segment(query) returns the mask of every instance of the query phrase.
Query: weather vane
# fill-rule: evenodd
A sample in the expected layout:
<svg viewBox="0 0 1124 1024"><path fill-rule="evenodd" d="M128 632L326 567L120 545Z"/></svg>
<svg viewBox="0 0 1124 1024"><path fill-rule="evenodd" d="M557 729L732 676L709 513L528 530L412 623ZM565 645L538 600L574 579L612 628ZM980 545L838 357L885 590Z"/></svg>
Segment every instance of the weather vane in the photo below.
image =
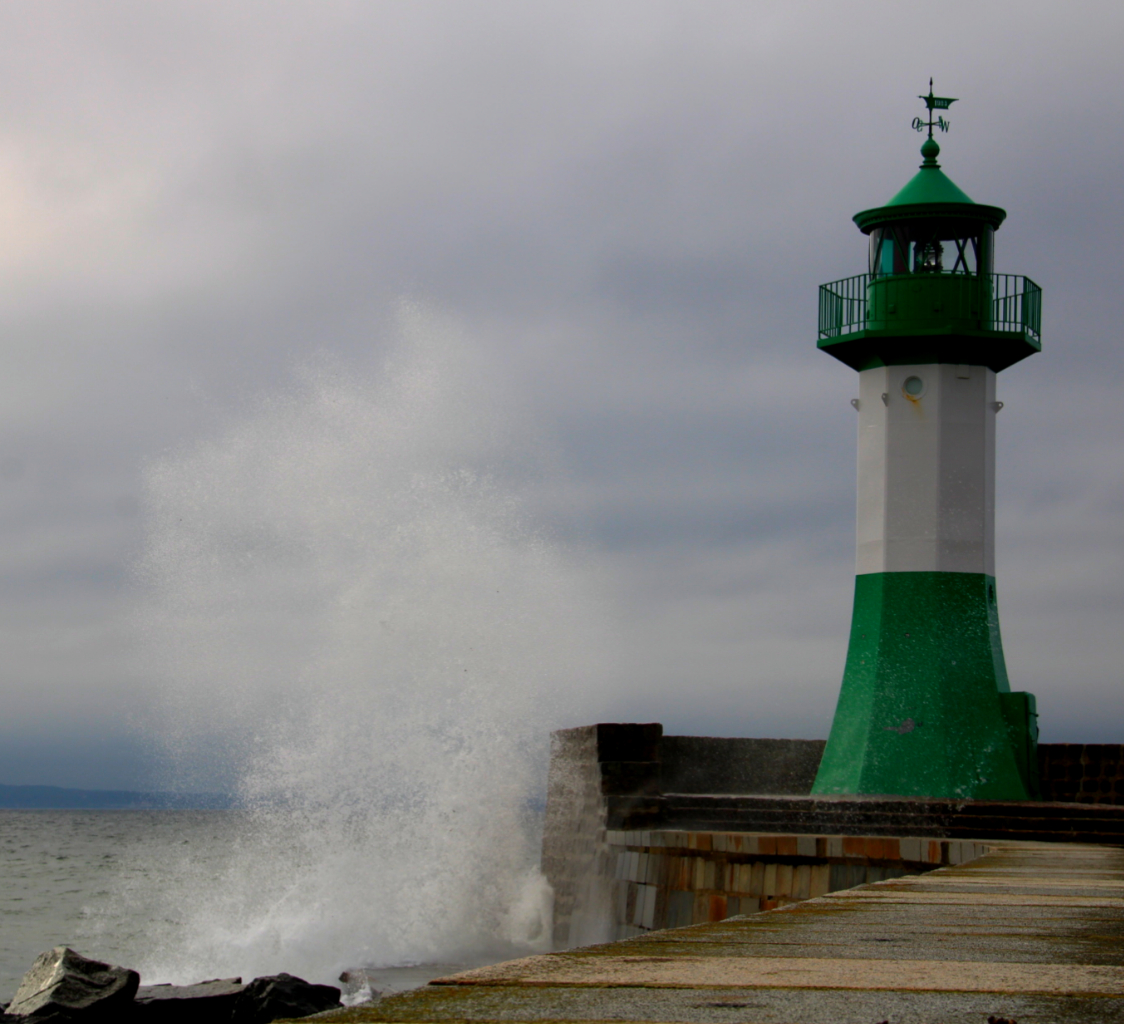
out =
<svg viewBox="0 0 1124 1024"><path fill-rule="evenodd" d="M928 138L933 138L933 128L937 127L943 132L947 132L951 123L938 115L934 121L933 112L937 110L947 110L957 98L940 97L933 95L933 81L930 77L930 90L928 95L922 95L918 97L924 101L929 112L929 121L924 121L919 117L915 117L912 122L912 127L919 132L928 127Z"/></svg>

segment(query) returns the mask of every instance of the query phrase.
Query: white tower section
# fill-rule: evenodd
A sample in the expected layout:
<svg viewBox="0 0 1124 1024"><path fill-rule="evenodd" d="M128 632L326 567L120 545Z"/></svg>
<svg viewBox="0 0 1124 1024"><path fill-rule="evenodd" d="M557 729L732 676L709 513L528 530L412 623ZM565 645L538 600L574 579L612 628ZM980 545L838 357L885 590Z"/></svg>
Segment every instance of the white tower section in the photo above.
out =
<svg viewBox="0 0 1124 1024"><path fill-rule="evenodd" d="M857 512L857 574L896 572L951 572L995 575L994 554L995 461L996 373L981 365L925 364L881 367L860 371Z"/></svg>

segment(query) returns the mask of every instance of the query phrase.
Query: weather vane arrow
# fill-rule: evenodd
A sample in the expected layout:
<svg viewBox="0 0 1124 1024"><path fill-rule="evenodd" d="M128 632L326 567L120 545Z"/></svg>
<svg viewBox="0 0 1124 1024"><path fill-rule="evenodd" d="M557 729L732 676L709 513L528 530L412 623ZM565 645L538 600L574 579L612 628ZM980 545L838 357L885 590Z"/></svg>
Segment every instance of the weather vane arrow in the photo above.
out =
<svg viewBox="0 0 1124 1024"><path fill-rule="evenodd" d="M939 110L948 110L953 102L957 102L956 98L934 96L933 90L933 81L930 77L930 89L928 95L922 95L918 97L925 102L929 115L929 121L924 121L919 117L915 117L912 122L912 127L919 132L928 127L928 137L932 139L934 126L943 132L947 132L950 126L950 122L939 116L934 119L933 112Z"/></svg>

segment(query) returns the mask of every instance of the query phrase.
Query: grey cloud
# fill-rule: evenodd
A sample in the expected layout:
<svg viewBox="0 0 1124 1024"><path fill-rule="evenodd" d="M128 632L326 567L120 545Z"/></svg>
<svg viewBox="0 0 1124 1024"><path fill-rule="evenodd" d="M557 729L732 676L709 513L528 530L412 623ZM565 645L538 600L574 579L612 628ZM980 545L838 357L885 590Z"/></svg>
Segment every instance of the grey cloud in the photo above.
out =
<svg viewBox="0 0 1124 1024"><path fill-rule="evenodd" d="M929 73L959 101L941 161L972 197L1010 210L998 240L997 270L1029 274L1046 288L1045 352L1001 378L999 552L1007 651L1020 686L1038 691L1047 739L1119 735L1124 718L1102 705L1120 679L1119 601L1121 384L1118 141L1107 127L1120 121L1119 5L1086 4L1080 18L1048 3L945 4L936 25L929 9L884 4L676 3L164 3L17 4L0 9L0 319L0 622L10 714L0 737L56 719L61 745L79 716L93 737L127 737L125 706L145 687L132 656L131 611L142 590L132 573L146 519L132 514L151 460L220 432L262 396L290 389L294 364L327 357L364 374L381 364L397 299L409 295L460 318L553 454L519 486L570 557L603 565L623 624L607 660L615 693L572 712L660 718L672 729L823 733L835 698L850 603L854 375L814 351L816 285L864 270L864 242L849 217L892 196L916 166L918 138L907 127ZM127 784L117 767L112 775L42 781ZM1076 645L1080 679L1062 670ZM777 636L775 607L795 632Z"/></svg>

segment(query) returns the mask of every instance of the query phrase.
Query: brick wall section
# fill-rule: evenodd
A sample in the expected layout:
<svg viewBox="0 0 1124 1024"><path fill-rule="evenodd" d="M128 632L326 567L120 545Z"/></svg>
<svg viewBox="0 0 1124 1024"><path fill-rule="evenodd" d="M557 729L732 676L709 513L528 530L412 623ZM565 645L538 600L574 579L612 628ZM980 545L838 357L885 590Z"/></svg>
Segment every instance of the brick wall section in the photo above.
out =
<svg viewBox="0 0 1124 1024"><path fill-rule="evenodd" d="M1124 804L1124 744L1039 744L1038 749L1039 774L1042 800L1073 803Z"/></svg>
<svg viewBox="0 0 1124 1024"><path fill-rule="evenodd" d="M612 874L611 939L626 938L651 930L717 921L733 916L772 909L869 882L924 872L943 865L963 863L986 853L986 844L969 841L907 838L658 831L609 831L604 834Z"/></svg>

